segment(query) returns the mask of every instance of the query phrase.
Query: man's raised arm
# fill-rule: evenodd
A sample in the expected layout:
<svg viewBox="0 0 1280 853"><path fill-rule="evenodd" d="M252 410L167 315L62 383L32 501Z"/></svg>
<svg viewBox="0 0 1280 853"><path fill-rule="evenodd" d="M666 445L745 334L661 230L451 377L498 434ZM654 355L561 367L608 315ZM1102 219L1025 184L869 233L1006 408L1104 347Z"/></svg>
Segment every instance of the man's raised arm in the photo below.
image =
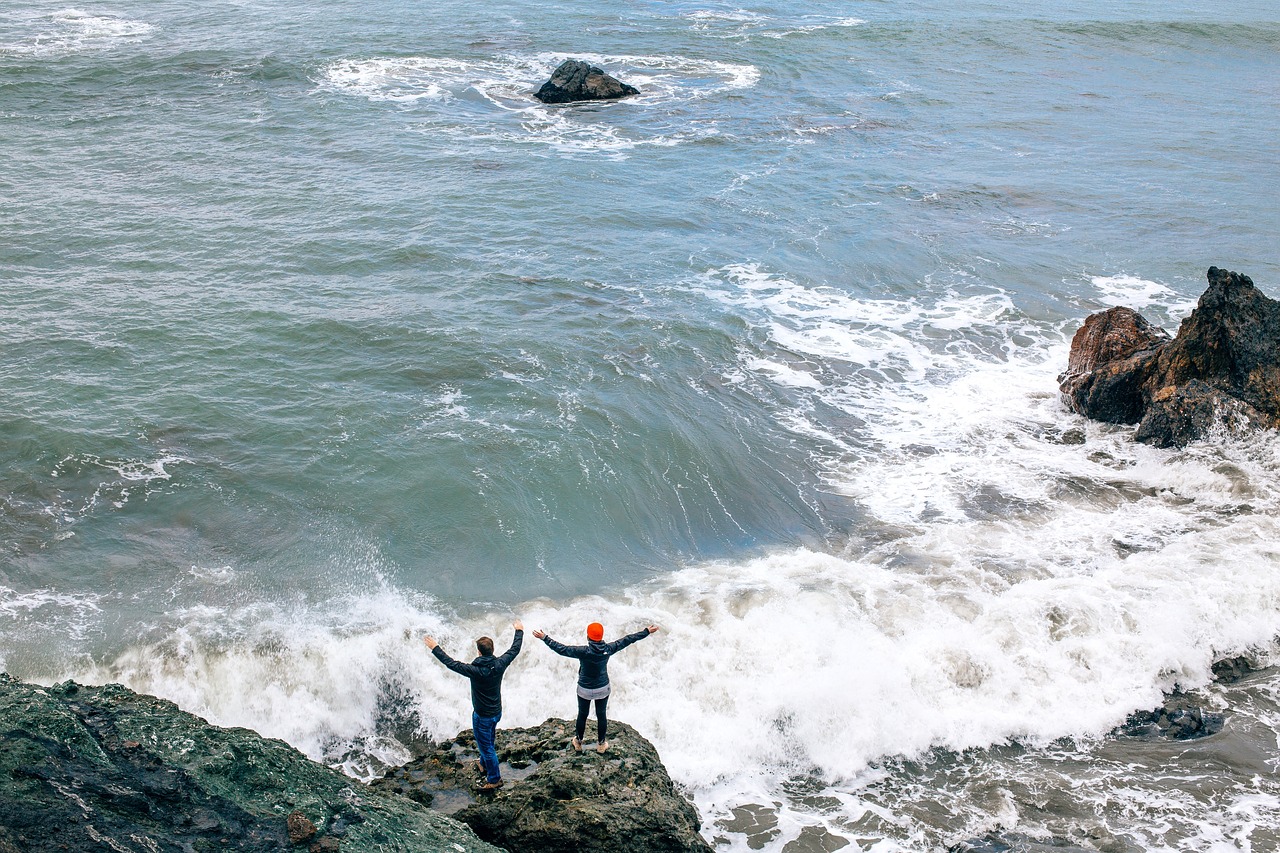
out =
<svg viewBox="0 0 1280 853"><path fill-rule="evenodd" d="M522 647L523 633L523 626L522 621L516 620L513 624L515 631L513 641L509 649L500 656L499 660L504 666L509 665L519 653Z"/></svg>
<svg viewBox="0 0 1280 853"><path fill-rule="evenodd" d="M462 675L470 677L475 668L469 664L463 663L456 660L451 657L441 648L436 640L430 636L424 636L423 640L425 644L435 657L439 660L449 669Z"/></svg>

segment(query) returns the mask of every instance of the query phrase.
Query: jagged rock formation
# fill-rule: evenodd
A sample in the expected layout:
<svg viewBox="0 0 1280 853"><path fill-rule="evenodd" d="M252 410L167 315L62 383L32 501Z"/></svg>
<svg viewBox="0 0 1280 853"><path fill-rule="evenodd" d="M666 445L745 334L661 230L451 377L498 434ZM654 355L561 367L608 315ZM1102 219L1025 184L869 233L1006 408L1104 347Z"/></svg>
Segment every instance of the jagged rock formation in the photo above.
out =
<svg viewBox="0 0 1280 853"><path fill-rule="evenodd" d="M580 60L566 60L553 73L551 77L535 94L536 98L545 103L564 103L584 101L613 100L632 95L639 94L639 90L612 77L600 69Z"/></svg>
<svg viewBox="0 0 1280 853"><path fill-rule="evenodd" d="M1184 446L1217 430L1238 431L1253 427L1280 428L1280 304L1259 292L1249 277L1213 267L1208 270L1209 287L1173 339L1130 309L1117 307L1090 316L1073 338L1067 371L1059 377L1060 388L1070 408L1091 418L1112 423L1138 423L1135 440L1163 447Z"/></svg>
<svg viewBox="0 0 1280 853"><path fill-rule="evenodd" d="M157 853L207 853L211 851L293 851L313 853L436 852L501 853L455 821L410 802L380 794L338 772L310 760L282 741L263 738L248 729L220 729L164 700L135 693L121 686L85 687L69 682L45 689L0 674L0 853L119 853L124 850Z"/></svg>
<svg viewBox="0 0 1280 853"><path fill-rule="evenodd" d="M421 758L389 772L373 784L450 813L467 824L485 841L522 853L710 853L711 847L698 835L699 819L695 808L676 791L653 746L628 725L610 721L610 749L600 755L589 742L580 753L570 747L573 722L551 719L532 729L498 729L497 745L506 786L494 795L476 793L475 745L469 730Z"/></svg>

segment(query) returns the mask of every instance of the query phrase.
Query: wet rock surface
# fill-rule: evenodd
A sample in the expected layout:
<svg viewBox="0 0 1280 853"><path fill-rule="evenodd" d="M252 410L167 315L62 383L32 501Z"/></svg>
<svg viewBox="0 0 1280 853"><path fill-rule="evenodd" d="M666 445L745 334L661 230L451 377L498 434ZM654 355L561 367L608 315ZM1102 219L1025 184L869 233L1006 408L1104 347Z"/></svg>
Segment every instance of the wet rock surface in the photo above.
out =
<svg viewBox="0 0 1280 853"><path fill-rule="evenodd" d="M695 809L675 788L652 745L628 725L610 721L610 749L601 755L589 741L579 753L571 748L573 725L570 721L551 719L532 729L498 729L497 744L505 786L494 794L481 793L474 788L480 775L474 741L469 730L425 756L389 772L373 785L447 812L470 826L482 840L522 853L567 853L590 850L594 853L708 853L711 849L699 834L699 818Z"/></svg>
<svg viewBox="0 0 1280 853"><path fill-rule="evenodd" d="M1262 670L1252 660L1244 656L1238 656L1217 661L1212 668L1213 675L1218 682L1229 684L1237 682L1249 675Z"/></svg>
<svg viewBox="0 0 1280 853"><path fill-rule="evenodd" d="M1090 316L1074 337L1067 370L1059 378L1060 388L1070 408L1092 419L1121 424L1138 424L1135 440L1163 447L1180 447L1218 431L1237 432L1257 427L1280 428L1280 304L1260 293L1248 276L1210 266L1207 275L1209 286L1173 339L1131 309L1119 307Z"/></svg>
<svg viewBox="0 0 1280 853"><path fill-rule="evenodd" d="M1067 371L1059 377L1060 389L1076 410L1094 419L1115 423L1134 423L1141 419L1143 409L1142 386L1146 376L1143 367L1158 348L1170 340L1168 333L1150 323L1133 309L1118 306L1089 316L1073 337Z"/></svg>
<svg viewBox="0 0 1280 853"><path fill-rule="evenodd" d="M1224 718L1222 714L1205 711L1194 697L1181 693L1168 696L1161 707L1148 711L1142 711L1131 714L1124 724L1117 729L1117 734L1148 739L1190 740L1209 736L1223 730Z"/></svg>
<svg viewBox="0 0 1280 853"><path fill-rule="evenodd" d="M500 853L464 826L414 804L381 795L338 772L310 760L282 741L263 738L251 730L218 728L162 699L135 693L117 685L86 687L69 682L46 689L0 675L0 852L117 853L122 850L155 853L205 853L209 851L307 851L311 853L361 853L368 851Z"/></svg>
<svg viewBox="0 0 1280 853"><path fill-rule="evenodd" d="M610 76L601 69L580 60L566 60L553 73L549 80L535 93L535 97L544 103L554 104L589 101L614 100L632 95L639 94L639 90Z"/></svg>
<svg viewBox="0 0 1280 853"><path fill-rule="evenodd" d="M1116 729L1115 734L1151 740L1190 740L1206 737L1222 731L1225 725L1225 715L1203 708L1207 698L1202 690L1190 693L1176 692L1167 695L1160 707L1147 711L1140 711L1130 715L1126 722ZM1218 660L1212 667L1213 679L1222 684L1232 684L1262 670L1247 656L1237 656Z"/></svg>

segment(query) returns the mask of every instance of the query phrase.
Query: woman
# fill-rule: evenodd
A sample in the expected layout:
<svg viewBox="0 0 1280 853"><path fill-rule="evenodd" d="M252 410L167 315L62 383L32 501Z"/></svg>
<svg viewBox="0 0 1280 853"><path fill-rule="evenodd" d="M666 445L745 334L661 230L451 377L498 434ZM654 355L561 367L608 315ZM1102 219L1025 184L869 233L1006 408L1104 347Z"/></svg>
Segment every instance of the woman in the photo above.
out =
<svg viewBox="0 0 1280 853"><path fill-rule="evenodd" d="M543 640L546 645L560 655L579 659L580 665L577 687L578 707L575 736L572 742L574 749L580 751L590 705L594 700L598 735L597 751L602 754L608 749L606 708L610 690L607 666L609 657L618 651L658 631L658 626L653 625L610 643L603 642L603 625L593 622L587 628L588 645L582 646L568 646L554 640L543 631L534 630L534 637Z"/></svg>

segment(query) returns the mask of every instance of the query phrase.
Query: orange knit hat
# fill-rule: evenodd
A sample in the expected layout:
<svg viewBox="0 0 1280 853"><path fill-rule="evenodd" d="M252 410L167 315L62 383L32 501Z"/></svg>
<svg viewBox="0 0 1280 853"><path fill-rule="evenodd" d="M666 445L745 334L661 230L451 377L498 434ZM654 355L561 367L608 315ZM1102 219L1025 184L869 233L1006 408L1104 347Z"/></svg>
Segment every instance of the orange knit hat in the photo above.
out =
<svg viewBox="0 0 1280 853"><path fill-rule="evenodd" d="M602 624L596 622L588 624L587 631L587 636L590 641L602 641L604 632Z"/></svg>

